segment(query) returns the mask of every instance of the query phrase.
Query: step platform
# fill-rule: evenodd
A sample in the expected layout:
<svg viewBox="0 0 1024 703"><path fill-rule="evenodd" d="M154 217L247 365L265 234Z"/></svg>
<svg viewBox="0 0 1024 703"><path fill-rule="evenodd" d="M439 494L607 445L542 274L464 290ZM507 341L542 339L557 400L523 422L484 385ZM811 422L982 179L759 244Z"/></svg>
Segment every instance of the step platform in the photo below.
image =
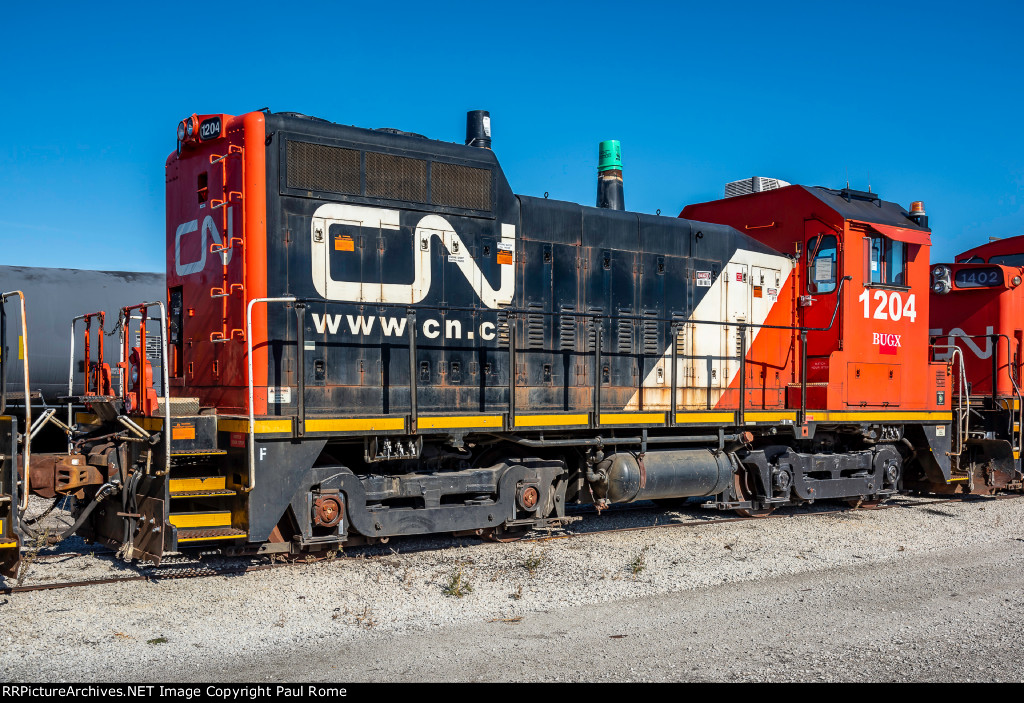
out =
<svg viewBox="0 0 1024 703"><path fill-rule="evenodd" d="M222 476L214 476L210 477L178 478L170 479L169 484L170 498L179 498L208 497L217 496L231 496L236 495L236 491L226 488L226 478Z"/></svg>

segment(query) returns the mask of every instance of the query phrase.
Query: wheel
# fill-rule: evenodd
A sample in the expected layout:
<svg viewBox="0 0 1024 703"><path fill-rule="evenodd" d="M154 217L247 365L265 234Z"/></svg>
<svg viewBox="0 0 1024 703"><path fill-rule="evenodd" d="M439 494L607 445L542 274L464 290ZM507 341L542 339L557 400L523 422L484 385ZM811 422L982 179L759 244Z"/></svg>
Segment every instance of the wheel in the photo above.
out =
<svg viewBox="0 0 1024 703"><path fill-rule="evenodd" d="M743 500L752 500L756 498L756 488L754 476L749 470L744 469L734 474L734 492L737 497ZM737 508L733 511L741 517L754 518L766 517L774 512L774 508L749 509L750 508Z"/></svg>

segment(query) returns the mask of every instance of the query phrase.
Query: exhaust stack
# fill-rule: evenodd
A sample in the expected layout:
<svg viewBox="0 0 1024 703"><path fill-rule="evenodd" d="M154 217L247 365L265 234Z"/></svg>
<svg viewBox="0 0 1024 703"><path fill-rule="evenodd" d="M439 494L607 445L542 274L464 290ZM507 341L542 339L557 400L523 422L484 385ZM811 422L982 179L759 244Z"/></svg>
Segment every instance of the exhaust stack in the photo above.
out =
<svg viewBox="0 0 1024 703"><path fill-rule="evenodd" d="M491 126L489 112L484 110L475 110L467 112L466 139L465 144L468 146L474 146L480 148L491 149Z"/></svg>
<svg viewBox="0 0 1024 703"><path fill-rule="evenodd" d="M597 207L615 210L624 210L624 200L620 142L616 140L609 140L600 142L599 153Z"/></svg>

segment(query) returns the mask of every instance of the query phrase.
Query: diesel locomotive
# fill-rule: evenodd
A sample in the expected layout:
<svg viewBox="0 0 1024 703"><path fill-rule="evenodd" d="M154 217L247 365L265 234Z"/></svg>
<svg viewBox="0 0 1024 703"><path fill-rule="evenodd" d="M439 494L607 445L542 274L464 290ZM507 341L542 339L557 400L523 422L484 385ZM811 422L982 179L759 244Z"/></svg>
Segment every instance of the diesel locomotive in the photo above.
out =
<svg viewBox="0 0 1024 703"><path fill-rule="evenodd" d="M963 336L943 348L935 340L928 216L861 191L792 185L686 207L678 218L625 211L618 143L602 143L596 207L513 194L491 147L490 115L479 110L468 114L466 144L448 143L393 129L360 129L294 113L191 115L178 125L177 148L166 160L167 296L122 310L116 364L104 360L104 333L85 332L84 393L62 399L88 408L68 424L69 451L33 460L23 473L35 493L77 496L76 532L118 548L122 556L159 562L165 553L194 548L232 553L304 552L433 532L493 535L558 524L572 505L704 497L710 507L761 516L781 506L832 498L869 506L899 491L1019 488L1019 426L970 428L973 393L948 357ZM159 329L162 353L155 357L136 343Z"/></svg>

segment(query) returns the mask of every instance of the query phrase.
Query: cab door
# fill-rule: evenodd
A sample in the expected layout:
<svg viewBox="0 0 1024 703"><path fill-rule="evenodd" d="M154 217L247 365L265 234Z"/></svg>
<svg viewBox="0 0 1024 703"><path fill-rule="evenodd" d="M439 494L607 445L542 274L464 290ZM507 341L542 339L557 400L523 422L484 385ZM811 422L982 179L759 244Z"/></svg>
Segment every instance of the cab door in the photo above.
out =
<svg viewBox="0 0 1024 703"><path fill-rule="evenodd" d="M843 267L842 239L836 232L817 220L808 220L805 224L805 240L801 258L802 274L801 294L810 305L801 305L803 326L817 328L828 327L838 302L839 281ZM809 357L826 357L841 347L842 312L840 310L830 331L808 332L808 347L807 352Z"/></svg>

